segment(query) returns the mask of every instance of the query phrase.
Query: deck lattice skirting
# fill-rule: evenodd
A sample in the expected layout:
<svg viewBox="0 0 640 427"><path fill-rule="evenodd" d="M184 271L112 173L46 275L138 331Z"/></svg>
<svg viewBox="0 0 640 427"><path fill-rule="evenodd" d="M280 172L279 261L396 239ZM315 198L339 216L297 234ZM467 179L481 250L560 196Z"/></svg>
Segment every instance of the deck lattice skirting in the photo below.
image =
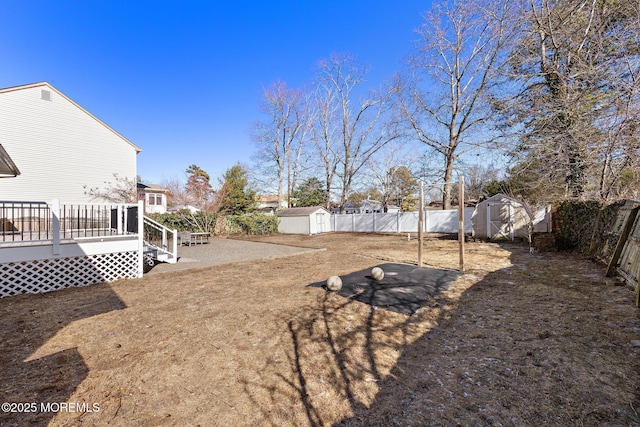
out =
<svg viewBox="0 0 640 427"><path fill-rule="evenodd" d="M129 251L128 252L110 253L72 257L57 258L5 263L0 264L0 297L4 297L28 293L40 293L112 281L124 278L129 278L133 279L139 277L138 268L138 251Z"/></svg>
<svg viewBox="0 0 640 427"><path fill-rule="evenodd" d="M88 205L62 206L55 200L48 204L41 202L0 202L0 216L3 220L2 235L0 242L0 298L24 294L32 294L53 291L122 279L134 279L143 276L143 253L144 247L143 234L138 231L143 229L143 215L136 215L143 210L142 204Z"/></svg>

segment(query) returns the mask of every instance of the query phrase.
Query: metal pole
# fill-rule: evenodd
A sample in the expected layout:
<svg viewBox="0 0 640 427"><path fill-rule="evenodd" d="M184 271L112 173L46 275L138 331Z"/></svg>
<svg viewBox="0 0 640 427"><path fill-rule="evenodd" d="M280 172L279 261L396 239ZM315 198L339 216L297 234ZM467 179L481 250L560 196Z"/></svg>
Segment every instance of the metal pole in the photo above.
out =
<svg viewBox="0 0 640 427"><path fill-rule="evenodd" d="M464 266L465 262L464 257L464 242L465 238L464 225L464 176L459 174L459 231L458 235L459 243L459 268L460 272L464 272Z"/></svg>
<svg viewBox="0 0 640 427"><path fill-rule="evenodd" d="M423 263L423 240L424 218L424 200L423 183L424 182L420 181L420 192L419 209L418 232L418 267L422 267Z"/></svg>

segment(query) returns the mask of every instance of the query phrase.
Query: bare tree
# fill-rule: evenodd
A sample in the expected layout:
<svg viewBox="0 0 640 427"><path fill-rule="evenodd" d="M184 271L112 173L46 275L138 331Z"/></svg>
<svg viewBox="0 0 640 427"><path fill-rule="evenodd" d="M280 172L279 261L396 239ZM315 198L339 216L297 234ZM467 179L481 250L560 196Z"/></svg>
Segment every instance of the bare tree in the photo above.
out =
<svg viewBox="0 0 640 427"><path fill-rule="evenodd" d="M100 200L112 203L135 203L137 199L137 180L119 176L117 173L113 173L113 181L104 181L104 187L87 188L85 185L85 194L90 196L92 200Z"/></svg>
<svg viewBox="0 0 640 427"><path fill-rule="evenodd" d="M168 207L176 210L176 215L186 224L190 231L207 232L214 232L217 219L221 209L221 203L224 191L221 184L221 190L215 191L210 182L210 177L208 173L196 165L190 165L185 172L187 176L187 184L183 185L178 179L174 179L167 181L163 184L169 190L168 199Z"/></svg>
<svg viewBox="0 0 640 427"><path fill-rule="evenodd" d="M307 132L309 128L309 116L307 110L306 94L300 90L295 90L287 87L286 83L279 80L263 90L263 101L259 108L269 118L256 124L254 138L261 146L261 159L274 164L277 177L278 207L282 204L283 191L286 184L286 194L290 195L295 187L301 168L301 163ZM290 200L287 204L290 206Z"/></svg>
<svg viewBox="0 0 640 427"><path fill-rule="evenodd" d="M479 147L487 148L496 143L501 134L490 131L494 114L489 109L492 88L498 83L499 70L504 66L505 52L512 34L513 24L509 22L512 11L512 0L473 0L468 2L450 1L435 4L429 14L425 15L422 27L417 30L420 40L415 52L409 59L407 73L397 80L397 88L399 107L408 127L415 138L439 154L442 160L443 209L451 208L451 181L456 160L467 152Z"/></svg>
<svg viewBox="0 0 640 427"><path fill-rule="evenodd" d="M400 206L413 195L417 192L418 184L411 171L416 159L414 155L404 149L406 147L399 145L389 145L382 150L368 161L366 169L366 181L373 187L379 190L381 197L381 202L385 213L389 206L393 204ZM411 203L404 203L407 207L404 211L410 208Z"/></svg>
<svg viewBox="0 0 640 427"><path fill-rule="evenodd" d="M485 191L485 186L490 183L498 180L499 175L499 171L491 165L479 165L471 165L466 168L465 183L465 198L470 201L479 201L486 196Z"/></svg>
<svg viewBox="0 0 640 427"><path fill-rule="evenodd" d="M529 0L525 5L519 41L512 53L510 60L513 80L520 83L519 91L500 108L511 127L520 129L519 145L515 153L520 162L511 175L521 185L557 198L600 198L607 200L620 189L620 179L627 173L638 174L638 121L640 117L640 100L638 96L640 68L640 25L639 20L640 4L631 1L607 2L592 0L571 1L565 0Z"/></svg>
<svg viewBox="0 0 640 427"><path fill-rule="evenodd" d="M400 137L397 124L391 115L391 91L383 89L379 92L372 91L366 96L356 99L368 70L349 55L332 54L331 57L318 61L318 76L315 86L316 111L313 138L323 163L326 182L326 204L329 205L331 188L335 178L339 177L341 185L339 200L339 208L343 211L354 178L372 156L384 146Z"/></svg>

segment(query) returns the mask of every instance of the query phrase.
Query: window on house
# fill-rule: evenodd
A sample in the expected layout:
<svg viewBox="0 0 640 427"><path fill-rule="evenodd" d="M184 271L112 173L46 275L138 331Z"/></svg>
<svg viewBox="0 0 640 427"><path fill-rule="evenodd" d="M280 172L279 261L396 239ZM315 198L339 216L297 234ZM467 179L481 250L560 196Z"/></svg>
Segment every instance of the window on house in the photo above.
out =
<svg viewBox="0 0 640 427"><path fill-rule="evenodd" d="M148 197L148 204L151 205L162 205L163 203L162 194L149 194Z"/></svg>

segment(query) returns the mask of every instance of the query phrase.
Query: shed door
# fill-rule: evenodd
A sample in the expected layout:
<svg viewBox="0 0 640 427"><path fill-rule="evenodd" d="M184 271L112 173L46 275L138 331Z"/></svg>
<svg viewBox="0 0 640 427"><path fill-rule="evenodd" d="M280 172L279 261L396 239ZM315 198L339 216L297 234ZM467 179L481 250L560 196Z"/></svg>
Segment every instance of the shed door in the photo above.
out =
<svg viewBox="0 0 640 427"><path fill-rule="evenodd" d="M487 237L492 240L504 239L513 240L514 238L514 226L513 209L510 203L487 203Z"/></svg>
<svg viewBox="0 0 640 427"><path fill-rule="evenodd" d="M326 227L325 220L325 215L322 213L316 213L316 225L317 225L316 229L317 233L322 233L326 232L325 225Z"/></svg>

